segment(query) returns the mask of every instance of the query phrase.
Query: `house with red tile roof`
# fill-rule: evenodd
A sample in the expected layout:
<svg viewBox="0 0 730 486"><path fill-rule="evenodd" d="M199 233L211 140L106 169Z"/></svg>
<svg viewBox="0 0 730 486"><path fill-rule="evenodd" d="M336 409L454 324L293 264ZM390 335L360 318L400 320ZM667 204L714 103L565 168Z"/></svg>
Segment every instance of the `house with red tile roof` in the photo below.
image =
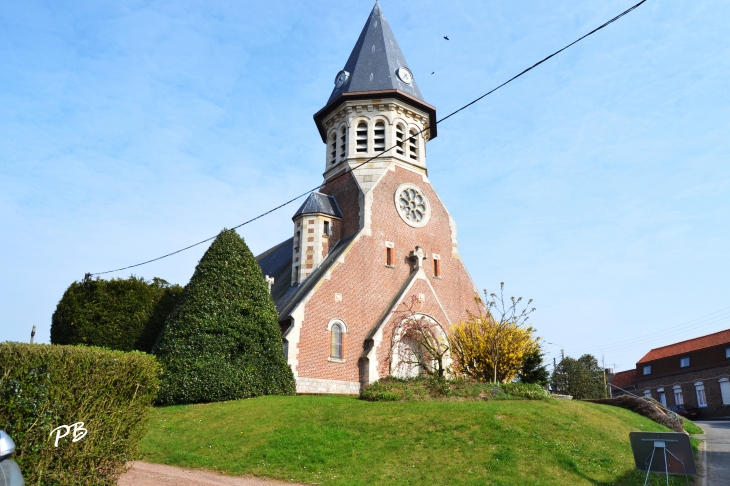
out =
<svg viewBox="0 0 730 486"><path fill-rule="evenodd" d="M610 382L614 385L635 394L653 397L668 406L684 404L688 406L701 408L703 418L730 416L730 329L650 350L647 354L638 361L635 369L616 374Z"/></svg>

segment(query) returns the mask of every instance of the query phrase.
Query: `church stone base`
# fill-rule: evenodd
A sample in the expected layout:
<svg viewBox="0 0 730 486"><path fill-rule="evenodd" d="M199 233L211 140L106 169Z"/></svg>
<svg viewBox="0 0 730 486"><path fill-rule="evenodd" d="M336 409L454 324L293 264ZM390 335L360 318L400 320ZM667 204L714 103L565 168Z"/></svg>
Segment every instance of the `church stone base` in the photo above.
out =
<svg viewBox="0 0 730 486"><path fill-rule="evenodd" d="M356 382L308 378L300 377L296 379L296 392L300 394L328 394L357 395L360 393L360 383Z"/></svg>

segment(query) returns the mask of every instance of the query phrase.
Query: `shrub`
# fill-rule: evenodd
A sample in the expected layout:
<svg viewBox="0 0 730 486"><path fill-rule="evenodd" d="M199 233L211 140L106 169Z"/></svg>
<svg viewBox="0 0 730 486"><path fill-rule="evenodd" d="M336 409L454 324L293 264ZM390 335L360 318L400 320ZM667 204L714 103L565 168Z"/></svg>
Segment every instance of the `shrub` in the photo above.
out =
<svg viewBox="0 0 730 486"><path fill-rule="evenodd" d="M671 416L662 410L656 405L645 399L629 395L622 395L612 399L589 400L594 403L610 405L625 408L648 418L677 432L683 432L682 419L677 415Z"/></svg>
<svg viewBox="0 0 730 486"><path fill-rule="evenodd" d="M154 278L150 283L142 278L132 276L127 279L115 279L109 280L93 279L72 283L65 292L52 316L51 333L51 343L56 344L72 345L81 344L125 351L137 350L150 352L168 316L172 311L182 291L182 287L168 284L165 280Z"/></svg>
<svg viewBox="0 0 730 486"><path fill-rule="evenodd" d="M442 401L455 400L478 401L501 400L539 400L549 398L549 393L538 385L519 383L507 383L491 384L468 379L410 378L404 379L388 376L362 390L359 398L369 401Z"/></svg>
<svg viewBox="0 0 730 486"><path fill-rule="evenodd" d="M146 429L146 417L158 389L160 368L153 356L138 352L127 353L79 346L35 345L13 343L0 343L0 428L6 431L16 443L17 451L13 458L18 462L28 485L112 485L123 471L127 461L134 458L139 443ZM59 441L58 447L54 447L55 436L50 436L52 430L62 425L71 425L77 422L84 422L83 426L88 432L85 438L75 443L70 440L73 434Z"/></svg>
<svg viewBox="0 0 730 486"><path fill-rule="evenodd" d="M176 308L169 317L154 349L161 362L164 371L158 403L165 404L210 402L273 394L292 394L296 391L293 374L284 357L277 312L257 262L241 237L233 230L222 230L200 261Z"/></svg>

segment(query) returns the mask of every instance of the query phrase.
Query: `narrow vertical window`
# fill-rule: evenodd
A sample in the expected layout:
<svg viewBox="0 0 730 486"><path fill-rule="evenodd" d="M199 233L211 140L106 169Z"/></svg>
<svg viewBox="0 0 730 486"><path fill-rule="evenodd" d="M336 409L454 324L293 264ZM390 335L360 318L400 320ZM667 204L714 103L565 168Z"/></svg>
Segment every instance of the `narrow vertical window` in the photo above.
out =
<svg viewBox="0 0 730 486"><path fill-rule="evenodd" d="M323 233L328 236L330 236L330 223L329 221L325 221L324 224L324 229Z"/></svg>
<svg viewBox="0 0 730 486"><path fill-rule="evenodd" d="M387 247L386 250L386 265L391 266L393 266L393 248Z"/></svg>
<svg viewBox="0 0 730 486"><path fill-rule="evenodd" d="M396 153L399 155L404 155L405 148L404 143L404 135L405 131L403 125L399 124L396 127Z"/></svg>
<svg viewBox="0 0 730 486"><path fill-rule="evenodd" d="M705 390L704 386L702 382L697 382L699 383L695 383L696 393L698 406L701 407L707 407L707 404Z"/></svg>
<svg viewBox="0 0 730 486"><path fill-rule="evenodd" d="M329 154L330 158L330 163L335 164L337 159L336 157L337 143L337 134L333 132L330 138L330 142L329 146L330 152Z"/></svg>
<svg viewBox="0 0 730 486"><path fill-rule="evenodd" d="M723 405L730 405L730 380L727 378L721 378L719 381L721 392L721 396Z"/></svg>
<svg viewBox="0 0 730 486"><path fill-rule="evenodd" d="M435 259L433 260L434 272L434 277L436 277L440 278L441 276L441 263L440 259Z"/></svg>
<svg viewBox="0 0 730 486"><path fill-rule="evenodd" d="M296 236L294 243L295 249L295 253L299 253L300 249L301 236L301 232L299 231L297 231Z"/></svg>
<svg viewBox="0 0 730 486"><path fill-rule="evenodd" d="M408 143L409 145L409 157L414 160L418 160L418 132L414 129L410 129L410 135Z"/></svg>
<svg viewBox="0 0 730 486"><path fill-rule="evenodd" d="M674 393L674 397L675 405L684 405L683 394L681 387L682 386L675 386L673 389Z"/></svg>
<svg viewBox="0 0 730 486"><path fill-rule="evenodd" d="M298 283L299 270L299 266L295 266L294 272L294 276L293 283L296 284Z"/></svg>
<svg viewBox="0 0 730 486"><path fill-rule="evenodd" d="M343 126L340 131L340 160L344 160L346 156L346 128Z"/></svg>
<svg viewBox="0 0 730 486"><path fill-rule="evenodd" d="M379 152L385 150L385 127L384 122L380 121L376 123L374 130L374 150Z"/></svg>
<svg viewBox="0 0 730 486"><path fill-rule="evenodd" d="M362 122L358 124L356 134L356 152L367 152L368 146L368 134L367 123Z"/></svg>
<svg viewBox="0 0 730 486"><path fill-rule="evenodd" d="M340 324L333 324L331 328L330 357L338 359L342 359L342 328Z"/></svg>
<svg viewBox="0 0 730 486"><path fill-rule="evenodd" d="M662 391L659 395L661 404L664 406L668 405L667 404L666 399L666 394L663 392Z"/></svg>

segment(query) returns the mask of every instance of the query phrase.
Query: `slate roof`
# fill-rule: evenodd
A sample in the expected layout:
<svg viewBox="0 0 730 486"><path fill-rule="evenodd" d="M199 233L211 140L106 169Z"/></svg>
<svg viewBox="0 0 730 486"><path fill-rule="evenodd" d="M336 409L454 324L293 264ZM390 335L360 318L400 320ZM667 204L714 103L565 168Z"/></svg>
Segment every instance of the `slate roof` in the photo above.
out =
<svg viewBox="0 0 730 486"><path fill-rule="evenodd" d="M730 329L722 331L662 347L653 349L637 362L637 365L643 363L659 359L678 355L682 355L702 349L716 346L726 344L730 345Z"/></svg>
<svg viewBox="0 0 730 486"><path fill-rule="evenodd" d="M341 219L343 215L334 197L334 196L324 194L317 192L312 192L301 206L296 212L292 218L292 220L303 214L317 214L319 213L329 215Z"/></svg>
<svg viewBox="0 0 730 486"><path fill-rule="evenodd" d="M344 70L349 73L349 79L340 87L335 86L328 100L328 104L343 93L388 90L400 90L420 100L424 101L415 79L409 84L401 81L395 73L399 67L408 68L408 64L377 1L345 65Z"/></svg>
<svg viewBox="0 0 730 486"><path fill-rule="evenodd" d="M286 319L301 301L316 285L326 274L333 264L344 252L352 240L356 237L357 233L346 238L339 240L322 262L302 283L291 286L291 270L293 250L293 237L275 246L256 257L263 274L274 277L275 281L272 290L272 296L281 320Z"/></svg>
<svg viewBox="0 0 730 486"><path fill-rule="evenodd" d="M631 386L635 384L636 380L636 369L624 371L615 374L611 380L611 384L624 389Z"/></svg>

